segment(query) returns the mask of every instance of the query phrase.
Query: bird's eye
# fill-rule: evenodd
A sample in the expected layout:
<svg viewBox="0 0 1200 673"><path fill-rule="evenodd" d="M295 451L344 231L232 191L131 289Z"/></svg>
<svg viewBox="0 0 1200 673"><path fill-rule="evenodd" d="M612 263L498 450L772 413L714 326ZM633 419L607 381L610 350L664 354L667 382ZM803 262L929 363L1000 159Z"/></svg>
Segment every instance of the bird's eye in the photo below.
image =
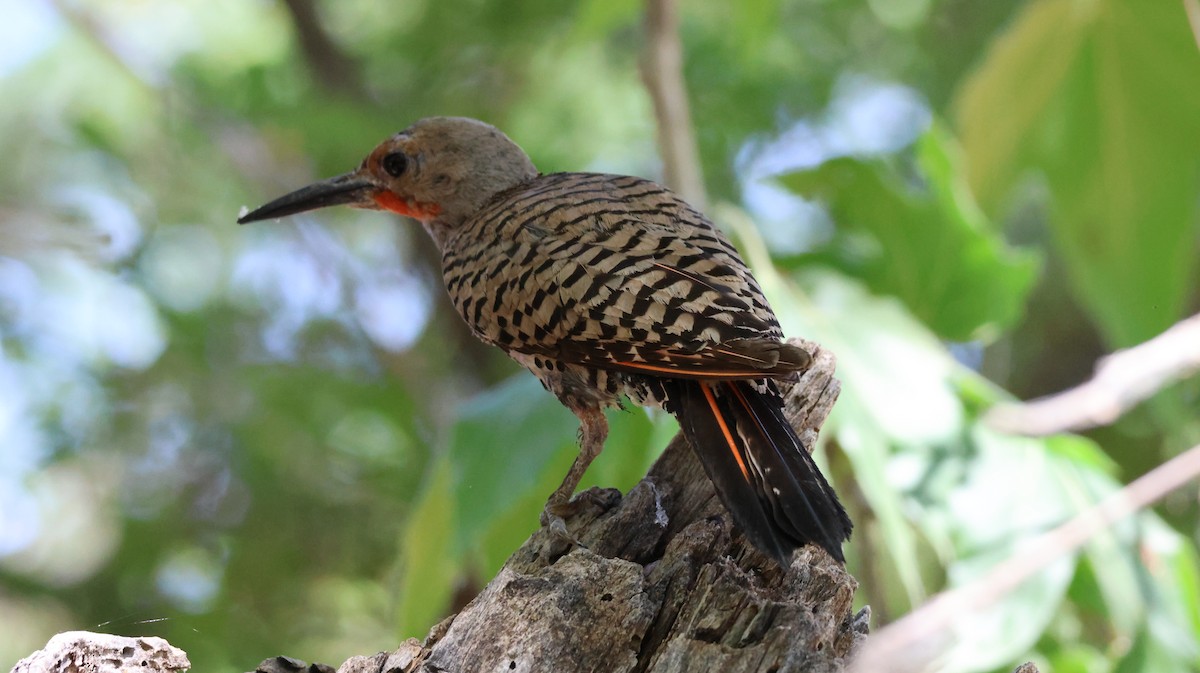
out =
<svg viewBox="0 0 1200 673"><path fill-rule="evenodd" d="M407 165L407 158L405 154L401 152L395 152L385 156L381 163L384 171L394 178L400 177L406 169Z"/></svg>

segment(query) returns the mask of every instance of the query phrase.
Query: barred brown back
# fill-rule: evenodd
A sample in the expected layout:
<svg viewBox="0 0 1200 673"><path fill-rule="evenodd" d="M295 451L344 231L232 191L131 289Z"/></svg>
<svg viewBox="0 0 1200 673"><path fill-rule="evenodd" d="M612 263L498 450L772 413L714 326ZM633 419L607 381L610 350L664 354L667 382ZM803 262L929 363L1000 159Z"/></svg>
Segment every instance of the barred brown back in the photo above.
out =
<svg viewBox="0 0 1200 673"><path fill-rule="evenodd" d="M508 351L567 359L596 366L638 363L691 366L703 355L705 369L745 369L754 364L732 351L721 353L713 346L765 340L778 345L783 334L759 287L729 241L709 221L665 188L641 178L600 174L566 173L543 176L497 196L447 240L443 261L446 285L455 307L479 337Z"/></svg>

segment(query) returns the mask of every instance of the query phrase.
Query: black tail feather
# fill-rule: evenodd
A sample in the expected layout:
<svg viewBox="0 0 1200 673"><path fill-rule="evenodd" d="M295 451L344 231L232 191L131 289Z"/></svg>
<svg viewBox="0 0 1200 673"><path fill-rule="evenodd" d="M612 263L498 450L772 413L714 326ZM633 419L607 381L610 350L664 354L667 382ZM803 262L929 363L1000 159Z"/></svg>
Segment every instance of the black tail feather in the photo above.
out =
<svg viewBox="0 0 1200 673"><path fill-rule="evenodd" d="M787 566L795 548L811 542L819 545L837 560L844 562L841 545L850 535L852 524L836 496L783 414L782 398L769 380L766 394L758 389L762 382L730 381L711 383L676 380L668 395L668 409L679 418L681 427L734 521L754 545Z"/></svg>

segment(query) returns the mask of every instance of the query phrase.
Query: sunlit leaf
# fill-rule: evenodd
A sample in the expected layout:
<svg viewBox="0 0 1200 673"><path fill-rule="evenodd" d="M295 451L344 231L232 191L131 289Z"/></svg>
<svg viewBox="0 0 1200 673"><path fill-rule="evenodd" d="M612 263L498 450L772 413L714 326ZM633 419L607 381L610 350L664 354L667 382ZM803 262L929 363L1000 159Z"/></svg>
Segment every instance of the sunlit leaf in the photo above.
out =
<svg viewBox="0 0 1200 673"><path fill-rule="evenodd" d="M1112 346L1125 346L1147 339L1179 319L1189 297L1195 292L1198 220L1196 190L1200 172L1200 90L1181 83L1200 81L1200 54L1182 2L1143 2L1136 0L1047 0L1029 4L962 90L957 107L972 187L994 213L1022 173L1032 168L1045 176L1051 191L1051 224L1076 290Z"/></svg>
<svg viewBox="0 0 1200 673"><path fill-rule="evenodd" d="M1020 541L1061 524L1117 488L1112 479L1061 452L1050 450L1046 440L1007 437L978 426L973 432L978 457L969 464L967 477L955 490L948 503L956 521L958 558L949 565L949 585L956 588L985 576L1001 561L1023 552ZM1076 571L1076 555L1067 555L1001 597L992 605L964 614L955 627L957 642L945 665L944 671L985 671L1022 658L1033 647L1059 609ZM1129 569L1112 563L1112 545L1102 539L1089 548L1093 576L1100 586L1124 593L1127 602L1140 600L1136 585L1125 582ZM1079 445L1071 450L1077 453L1086 449Z"/></svg>
<svg viewBox="0 0 1200 673"><path fill-rule="evenodd" d="M1070 581L1074 565L1073 557L1064 557L1008 593L994 605L963 612L953 626L955 645L936 669L942 673L980 673L998 668L1022 658L1037 640L1056 611ZM992 550L954 563L949 571L952 585L959 586L984 575L1015 550L1008 548Z"/></svg>

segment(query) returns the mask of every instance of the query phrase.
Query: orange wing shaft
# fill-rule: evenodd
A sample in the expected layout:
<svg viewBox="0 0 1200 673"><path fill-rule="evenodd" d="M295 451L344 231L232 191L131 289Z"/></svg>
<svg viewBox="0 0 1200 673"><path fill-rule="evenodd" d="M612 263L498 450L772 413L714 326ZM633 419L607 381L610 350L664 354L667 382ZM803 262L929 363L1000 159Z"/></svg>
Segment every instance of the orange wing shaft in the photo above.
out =
<svg viewBox="0 0 1200 673"><path fill-rule="evenodd" d="M763 370L735 370L713 371L698 371L643 363L618 361L613 363L617 368L629 369L677 378L688 378L714 380L729 380L762 378L765 374Z"/></svg>
<svg viewBox="0 0 1200 673"><path fill-rule="evenodd" d="M739 448L732 434L717 403L714 395L709 385L705 384L700 384L707 402L721 430L729 449L737 463L744 477L748 482L750 479L749 473Z"/></svg>

